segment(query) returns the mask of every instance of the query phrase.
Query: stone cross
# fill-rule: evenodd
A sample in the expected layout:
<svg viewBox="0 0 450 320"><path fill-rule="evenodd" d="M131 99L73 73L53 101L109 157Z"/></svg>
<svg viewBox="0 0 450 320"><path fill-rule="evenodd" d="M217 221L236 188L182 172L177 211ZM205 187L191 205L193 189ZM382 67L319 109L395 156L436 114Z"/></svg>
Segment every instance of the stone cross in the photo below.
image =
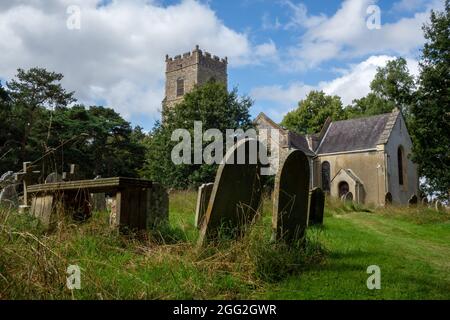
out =
<svg viewBox="0 0 450 320"><path fill-rule="evenodd" d="M23 168L21 172L15 174L15 181L18 182L22 182L23 186L23 194L24 192L23 201L23 207L28 207L28 202L27 187L30 185L35 183L40 173L40 171L33 171L33 167L30 162L24 162L23 164Z"/></svg>

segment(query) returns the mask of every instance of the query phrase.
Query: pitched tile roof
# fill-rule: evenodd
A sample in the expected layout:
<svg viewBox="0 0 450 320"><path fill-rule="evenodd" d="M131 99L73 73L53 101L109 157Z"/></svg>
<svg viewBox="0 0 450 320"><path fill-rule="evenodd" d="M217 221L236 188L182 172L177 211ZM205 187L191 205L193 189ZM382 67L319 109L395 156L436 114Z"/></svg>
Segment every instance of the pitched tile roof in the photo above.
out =
<svg viewBox="0 0 450 320"><path fill-rule="evenodd" d="M354 119L332 122L329 127L321 143L316 151L317 154L322 154L340 152L344 152L376 148L377 145L381 143L386 143L399 112L396 111L391 113L362 118Z"/></svg>

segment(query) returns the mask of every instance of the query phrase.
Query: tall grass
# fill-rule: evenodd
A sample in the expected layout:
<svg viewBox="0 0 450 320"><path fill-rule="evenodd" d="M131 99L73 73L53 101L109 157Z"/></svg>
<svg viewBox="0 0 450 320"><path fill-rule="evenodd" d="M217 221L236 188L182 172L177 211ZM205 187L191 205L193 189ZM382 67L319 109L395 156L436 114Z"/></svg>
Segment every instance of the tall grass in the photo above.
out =
<svg viewBox="0 0 450 320"><path fill-rule="evenodd" d="M142 234L121 235L108 225L108 213L96 212L86 223L76 223L63 217L51 233L45 232L38 222L28 215L23 215L7 210L0 210L0 299L150 299L183 298L187 299L228 298L232 299L248 297L251 293L262 289L266 283L277 282L290 275L297 274L324 259L327 252L311 231L308 235L306 246L289 246L270 242L270 205L267 200L261 217L241 239L225 238L218 242L199 247L197 243L198 232L194 225L195 193L180 192L171 195L170 222L157 230ZM69 291L66 286L66 270L69 265L79 265L82 272L82 290Z"/></svg>

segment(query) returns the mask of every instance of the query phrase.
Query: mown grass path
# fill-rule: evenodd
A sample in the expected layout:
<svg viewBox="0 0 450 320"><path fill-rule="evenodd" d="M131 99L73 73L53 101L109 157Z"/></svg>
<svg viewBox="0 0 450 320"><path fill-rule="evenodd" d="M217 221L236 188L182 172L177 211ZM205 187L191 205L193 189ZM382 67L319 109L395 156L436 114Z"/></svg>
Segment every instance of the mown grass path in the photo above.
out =
<svg viewBox="0 0 450 320"><path fill-rule="evenodd" d="M373 213L362 213L356 212L326 217L324 226L318 236L325 244L330 253L325 263L298 276L292 276L258 294L258 297L280 299L433 299L450 299L450 222L419 224L392 216ZM366 284L369 275L366 271L369 265L378 265L381 269L381 290L368 290Z"/></svg>

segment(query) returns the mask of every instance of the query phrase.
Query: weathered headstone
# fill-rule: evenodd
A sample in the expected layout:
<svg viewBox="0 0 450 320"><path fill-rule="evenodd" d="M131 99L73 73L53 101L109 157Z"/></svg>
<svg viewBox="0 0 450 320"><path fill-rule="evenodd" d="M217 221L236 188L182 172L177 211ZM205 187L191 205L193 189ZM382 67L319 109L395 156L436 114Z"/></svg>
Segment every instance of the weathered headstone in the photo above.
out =
<svg viewBox="0 0 450 320"><path fill-rule="evenodd" d="M385 195L385 206L392 205L393 202L392 195L390 192L387 192Z"/></svg>
<svg viewBox="0 0 450 320"><path fill-rule="evenodd" d="M428 206L428 204L429 202L427 197L423 197L421 201L421 204L424 206Z"/></svg>
<svg viewBox="0 0 450 320"><path fill-rule="evenodd" d="M153 183L152 188L148 191L149 195L147 203L147 229L152 229L163 223L168 222L169 214L169 198L167 190L161 185L157 183Z"/></svg>
<svg viewBox="0 0 450 320"><path fill-rule="evenodd" d="M46 177L45 182L46 183L52 183L59 182L63 181L63 179L61 175L56 172L52 172Z"/></svg>
<svg viewBox="0 0 450 320"><path fill-rule="evenodd" d="M214 183L206 183L208 184L203 184L199 187L198 191L196 209L195 221L195 225L199 230L203 222L206 212L210 198Z"/></svg>
<svg viewBox="0 0 450 320"><path fill-rule="evenodd" d="M257 153L250 152L250 149L254 151L253 146L258 146L259 142L252 139L241 139L234 146L227 151L223 163L219 165L210 199L203 224L200 231L199 244L203 244L205 241L217 239L218 235L221 233L236 237L241 236L247 225L252 222L258 213L260 208L262 191L260 176L260 167L258 163Z"/></svg>
<svg viewBox="0 0 450 320"><path fill-rule="evenodd" d="M441 201L437 200L436 200L434 209L439 212L444 210L444 207Z"/></svg>
<svg viewBox="0 0 450 320"><path fill-rule="evenodd" d="M309 163L305 154L299 150L294 150L289 152L279 169L275 179L275 184L273 202L272 233L272 240L282 240L291 243L304 237L307 226L308 214L309 181L310 175Z"/></svg>
<svg viewBox="0 0 450 320"><path fill-rule="evenodd" d="M323 224L324 211L325 203L325 195L321 188L315 188L311 190L310 195L310 200L309 219L309 223L310 225L319 224L319 225Z"/></svg>
<svg viewBox="0 0 450 320"><path fill-rule="evenodd" d="M12 171L6 171L0 178L0 188L4 187L5 186L14 182L14 172Z"/></svg>
<svg viewBox="0 0 450 320"><path fill-rule="evenodd" d="M17 188L15 184L10 184L3 188L0 193L0 205L5 205L11 208L17 206L18 204L18 199Z"/></svg>
<svg viewBox="0 0 450 320"><path fill-rule="evenodd" d="M416 206L418 202L418 197L416 195L412 195L408 201L408 205L411 206Z"/></svg>

